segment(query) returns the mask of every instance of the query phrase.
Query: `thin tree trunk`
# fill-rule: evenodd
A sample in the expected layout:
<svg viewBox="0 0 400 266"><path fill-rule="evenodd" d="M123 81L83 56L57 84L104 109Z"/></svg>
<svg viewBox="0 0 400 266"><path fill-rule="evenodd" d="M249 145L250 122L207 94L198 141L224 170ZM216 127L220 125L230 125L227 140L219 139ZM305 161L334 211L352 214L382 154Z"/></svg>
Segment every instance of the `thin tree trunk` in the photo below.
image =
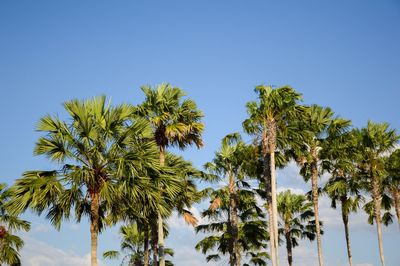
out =
<svg viewBox="0 0 400 266"><path fill-rule="evenodd" d="M346 198L342 198L341 200L341 204L342 218L344 226L345 232L345 237L346 241L347 249L349 264L350 266L354 265L352 263L352 257L350 244L349 229L348 224L348 220L349 216L348 215L345 211L344 209L344 205L346 201Z"/></svg>
<svg viewBox="0 0 400 266"><path fill-rule="evenodd" d="M145 224L144 233L144 241L143 245L144 253L144 266L149 266L149 231L148 224Z"/></svg>
<svg viewBox="0 0 400 266"><path fill-rule="evenodd" d="M279 266L279 245L278 236L279 238L278 229L278 221L277 202L276 181L275 160L275 154L274 150L271 150L270 156L271 180L271 185L272 203L274 231L274 235L275 253L276 265Z"/></svg>
<svg viewBox="0 0 400 266"><path fill-rule="evenodd" d="M269 164L271 181L271 192L272 214L272 218L274 234L275 256L276 265L279 266L279 243L278 222L277 199L277 192L276 185L277 187L275 158L276 142L276 124L273 118L270 120L266 121L266 136L269 154L270 156Z"/></svg>
<svg viewBox="0 0 400 266"><path fill-rule="evenodd" d="M272 219L273 213L271 201L267 203L267 207L269 218L269 223L268 228L270 237L270 252L271 256L270 257L272 265L277 265L276 262L276 256L273 255L276 254L276 249L275 245L274 236L275 232L274 231L274 227L272 223Z"/></svg>
<svg viewBox="0 0 400 266"><path fill-rule="evenodd" d="M312 198L314 210L315 218L316 229L317 239L318 253L319 265L322 266L324 265L323 259L322 248L321 237L320 226L319 217L318 196L318 171L316 159L311 164L311 171L312 175L311 179L312 183Z"/></svg>
<svg viewBox="0 0 400 266"><path fill-rule="evenodd" d="M400 228L400 197L399 188L396 186L391 189L391 193L394 201L394 205L397 218L399 226Z"/></svg>
<svg viewBox="0 0 400 266"><path fill-rule="evenodd" d="M285 222L285 232L286 246L287 250L288 262L289 266L292 266L293 261L292 246L291 236L289 226L289 224Z"/></svg>
<svg viewBox="0 0 400 266"><path fill-rule="evenodd" d="M90 193L91 199L91 216L90 223L91 245L91 266L96 266L98 265L97 260L98 230L99 218L99 212L100 196L98 192L92 192L94 193Z"/></svg>
<svg viewBox="0 0 400 266"><path fill-rule="evenodd" d="M240 256L238 238L238 224L237 203L237 193L235 184L234 175L230 173L229 178L229 183L230 205L230 212L232 244L232 253L230 254L231 258L230 260L231 262L231 266L240 266Z"/></svg>
<svg viewBox="0 0 400 266"><path fill-rule="evenodd" d="M376 225L378 240L381 264L383 266L385 265L384 260L384 256L383 245L381 227L381 199L379 185L377 178L373 176L372 179L372 195L374 207L374 213Z"/></svg>
<svg viewBox="0 0 400 266"><path fill-rule="evenodd" d="M163 223L163 219L160 213L158 213L158 241L159 261L159 266L165 266L164 246L164 238ZM164 167L165 161L165 148L164 146L160 146L160 166L163 167Z"/></svg>
<svg viewBox="0 0 400 266"><path fill-rule="evenodd" d="M263 134L262 143L263 165L263 178L265 185L266 197L269 220L268 228L269 232L270 248L270 253L272 266L277 266L276 255L275 257L276 252L275 239L274 234L275 236L273 213L272 203L271 182L271 178L270 157L269 152L268 141L266 136L266 132L264 130Z"/></svg>
<svg viewBox="0 0 400 266"><path fill-rule="evenodd" d="M158 241L157 226L157 225L154 221L151 225L151 233L152 237L151 242L153 257L153 266L158 266L158 249L157 245Z"/></svg>
<svg viewBox="0 0 400 266"><path fill-rule="evenodd" d="M165 266L164 245L164 237L163 224L163 220L160 214L158 214L158 250L159 262L159 266Z"/></svg>

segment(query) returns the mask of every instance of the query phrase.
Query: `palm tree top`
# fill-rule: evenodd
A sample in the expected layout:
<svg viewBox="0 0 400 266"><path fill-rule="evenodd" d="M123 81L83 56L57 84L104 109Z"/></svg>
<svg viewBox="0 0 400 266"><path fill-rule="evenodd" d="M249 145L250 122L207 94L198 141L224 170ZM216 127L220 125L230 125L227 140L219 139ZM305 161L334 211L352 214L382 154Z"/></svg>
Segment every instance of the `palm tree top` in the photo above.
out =
<svg viewBox="0 0 400 266"><path fill-rule="evenodd" d="M143 103L135 107L135 113L147 118L153 128L154 136L158 146L168 147L169 146L177 146L182 149L194 143L199 149L203 144L201 136L204 129L204 125L201 121L203 114L197 107L196 103L192 99L182 99L186 95L181 88L171 86L167 83L163 83L153 88L150 86L142 86L141 89L145 95L145 99Z"/></svg>
<svg viewBox="0 0 400 266"><path fill-rule="evenodd" d="M278 212L282 215L282 219L289 222L295 218L297 214L301 214L300 220L303 220L312 216L313 216L312 203L308 201L305 195L300 194L296 194L290 191L291 190L287 190L278 194Z"/></svg>

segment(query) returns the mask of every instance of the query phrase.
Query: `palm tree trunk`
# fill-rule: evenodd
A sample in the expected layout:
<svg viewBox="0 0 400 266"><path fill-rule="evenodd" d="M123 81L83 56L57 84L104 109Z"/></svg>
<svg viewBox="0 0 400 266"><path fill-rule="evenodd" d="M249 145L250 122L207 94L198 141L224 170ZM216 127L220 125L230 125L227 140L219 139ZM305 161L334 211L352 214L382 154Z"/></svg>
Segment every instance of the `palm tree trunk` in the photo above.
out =
<svg viewBox="0 0 400 266"><path fill-rule="evenodd" d="M149 266L149 231L148 224L145 224L144 233L144 241L143 245L144 253L144 266Z"/></svg>
<svg viewBox="0 0 400 266"><path fill-rule="evenodd" d="M157 244L158 242L157 225L154 221L151 225L151 231L152 237L151 242L153 257L153 266L158 266L158 248Z"/></svg>
<svg viewBox="0 0 400 266"><path fill-rule="evenodd" d="M94 193L90 193L91 201L90 229L91 241L91 266L96 266L98 265L97 260L97 254L98 236L99 212L100 196L98 192L92 192Z"/></svg>
<svg viewBox="0 0 400 266"><path fill-rule="evenodd" d="M272 214L272 218L274 234L275 256L276 265L279 266L279 243L278 239L279 235L278 230L278 222L277 199L277 192L276 185L277 187L276 172L275 158L276 142L276 124L274 120L267 120L266 127L266 135L267 143L270 157L269 164L271 181L271 192Z"/></svg>
<svg viewBox="0 0 400 266"><path fill-rule="evenodd" d="M312 177L311 175L312 187L312 200L314 209L315 219L316 229L317 239L318 253L319 265L322 266L324 265L323 259L322 248L321 237L320 224L319 217L318 196L318 175L317 160L315 159L311 164L311 169Z"/></svg>
<svg viewBox="0 0 400 266"><path fill-rule="evenodd" d="M272 203L271 182L271 171L270 162L271 158L268 152L269 149L268 144L268 140L266 136L266 132L264 130L262 140L263 166L263 173L262 173L265 186L267 206L268 215L269 219L269 225L268 225L270 245L270 250L271 260L272 266L277 266L277 257L275 256L276 252L275 239L274 235L275 235Z"/></svg>
<svg viewBox="0 0 400 266"><path fill-rule="evenodd" d="M341 201L341 206L343 225L344 223L345 234L347 249L349 264L350 266L354 265L352 263L352 256L351 251L349 234L348 221L349 216L348 215L345 211L344 209L344 205L346 200L346 198L342 198Z"/></svg>
<svg viewBox="0 0 400 266"><path fill-rule="evenodd" d="M276 181L275 160L275 154L274 150L271 150L270 157L271 180L271 193L272 197L273 223L274 235L275 255L276 265L279 266L279 254L278 229L278 221L277 202Z"/></svg>
<svg viewBox="0 0 400 266"><path fill-rule="evenodd" d="M238 238L238 224L237 203L237 193L235 185L234 175L230 173L229 178L229 183L230 205L230 216L232 243L232 250L231 257L230 262L231 260L231 266L240 266L240 256Z"/></svg>
<svg viewBox="0 0 400 266"><path fill-rule="evenodd" d="M163 220L160 214L158 214L158 250L159 262L159 266L165 266L164 245L164 237L163 224Z"/></svg>
<svg viewBox="0 0 400 266"><path fill-rule="evenodd" d="M381 220L381 199L379 185L377 178L373 176L372 179L372 195L374 207L374 213L376 225L378 240L381 264L383 266L385 265L384 260L383 241L382 241Z"/></svg>
<svg viewBox="0 0 400 266"><path fill-rule="evenodd" d="M287 250L288 262L289 266L292 266L293 261L292 246L291 236L290 232L289 225L286 221L285 224L285 232L286 246Z"/></svg>
<svg viewBox="0 0 400 266"><path fill-rule="evenodd" d="M276 250L274 238L275 230L274 232L274 227L272 223L272 218L273 214L272 205L270 201L269 203L267 199L267 207L269 218L269 224L268 229L270 237L270 247L271 261L272 265L277 265L276 262L276 256L273 255L276 254Z"/></svg>
<svg viewBox="0 0 400 266"><path fill-rule="evenodd" d="M391 189L391 193L394 201L394 205L397 218L399 226L400 228L400 197L399 188L396 186Z"/></svg>
<svg viewBox="0 0 400 266"><path fill-rule="evenodd" d="M159 266L165 266L164 246L164 238L163 223L163 219L160 213L158 213L158 241L159 261ZM164 167L165 161L165 147L161 145L160 148L160 167Z"/></svg>

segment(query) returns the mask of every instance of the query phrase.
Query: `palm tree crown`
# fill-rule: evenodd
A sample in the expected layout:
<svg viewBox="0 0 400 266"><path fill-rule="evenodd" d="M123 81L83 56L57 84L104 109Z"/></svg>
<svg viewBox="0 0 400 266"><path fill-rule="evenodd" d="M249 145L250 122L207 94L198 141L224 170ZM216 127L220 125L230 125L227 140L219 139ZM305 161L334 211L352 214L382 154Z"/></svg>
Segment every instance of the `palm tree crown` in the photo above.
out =
<svg viewBox="0 0 400 266"><path fill-rule="evenodd" d="M293 261L292 248L293 248L299 245L298 240L301 238L306 238L310 240L314 240L316 236L316 230L315 226L314 213L312 210L313 206L311 202L303 195L293 193L289 190L279 193L278 196L278 212L283 224L281 231L285 238L288 256L288 262L291 266Z"/></svg>

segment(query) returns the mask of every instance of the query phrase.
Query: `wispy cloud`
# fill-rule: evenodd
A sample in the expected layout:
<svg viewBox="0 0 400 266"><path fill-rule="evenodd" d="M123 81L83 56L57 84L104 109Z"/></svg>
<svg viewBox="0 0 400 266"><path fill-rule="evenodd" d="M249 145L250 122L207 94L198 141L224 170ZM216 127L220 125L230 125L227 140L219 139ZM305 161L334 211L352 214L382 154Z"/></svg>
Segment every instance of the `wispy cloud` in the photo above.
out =
<svg viewBox="0 0 400 266"><path fill-rule="evenodd" d="M70 265L79 266L86 266L90 265L90 254L88 254L81 256L77 254L72 251L67 251L56 248L44 242L38 240L32 237L24 237L25 245L21 253L22 261L22 265L33 266L72 266ZM99 265L105 265L100 262Z"/></svg>

